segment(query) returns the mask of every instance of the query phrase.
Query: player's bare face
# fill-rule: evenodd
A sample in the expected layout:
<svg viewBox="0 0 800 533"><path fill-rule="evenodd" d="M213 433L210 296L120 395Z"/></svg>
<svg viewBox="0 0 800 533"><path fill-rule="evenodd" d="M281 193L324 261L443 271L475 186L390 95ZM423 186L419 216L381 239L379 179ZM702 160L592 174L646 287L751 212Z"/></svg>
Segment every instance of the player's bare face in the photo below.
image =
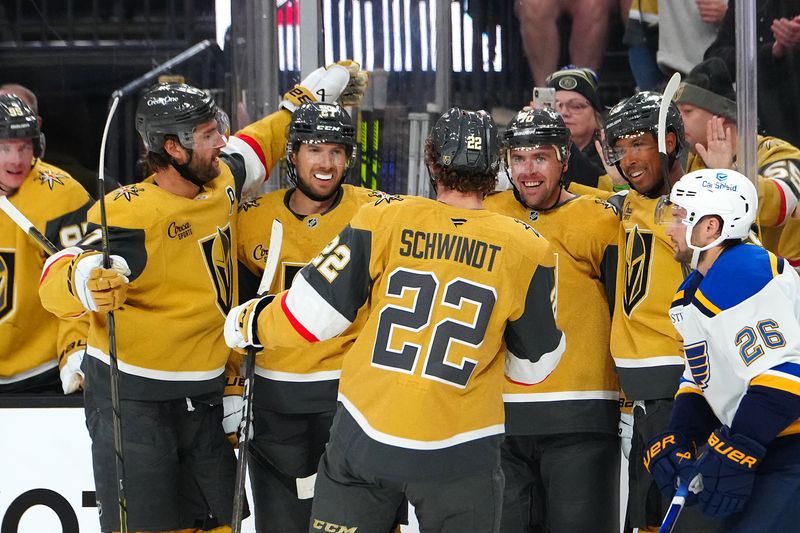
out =
<svg viewBox="0 0 800 533"><path fill-rule="evenodd" d="M341 184L347 164L347 152L344 145L329 143L305 143L300 145L298 150L293 156L297 174L297 187L300 192L312 200L320 202L332 198L338 190Z"/></svg>
<svg viewBox="0 0 800 533"><path fill-rule="evenodd" d="M21 186L31 169L33 158L33 143L31 139L8 139L0 141L0 195L5 195L14 192Z"/></svg>
<svg viewBox="0 0 800 533"><path fill-rule="evenodd" d="M535 209L547 209L553 207L561 192L561 181L562 164L558 159L555 146L550 145L512 149L508 156L513 182L524 202L529 207Z"/></svg>
<svg viewBox="0 0 800 533"><path fill-rule="evenodd" d="M650 195L663 187L663 178L661 172L661 163L656 140L653 134L649 132L642 132L641 134L622 137L616 141L614 148L624 154L619 162L624 176L635 190L644 195Z"/></svg>
<svg viewBox="0 0 800 533"><path fill-rule="evenodd" d="M212 119L212 120L196 127L194 133L194 142L192 158L189 164L189 170L195 178L204 183L209 182L220 174L219 154L226 143L225 139L219 131L217 121Z"/></svg>
<svg viewBox="0 0 800 533"><path fill-rule="evenodd" d="M707 144L707 125L714 115L706 110L696 107L690 104L683 104L677 104L683 121L684 127L685 137L689 150L693 153L697 153L695 145L700 144L705 147Z"/></svg>
<svg viewBox="0 0 800 533"><path fill-rule="evenodd" d="M672 206L672 218L670 219L665 231L667 236L670 238L673 248L675 260L684 263L690 263L693 251L688 247L686 239L686 230L687 226L683 223L687 214L684 208L677 206Z"/></svg>

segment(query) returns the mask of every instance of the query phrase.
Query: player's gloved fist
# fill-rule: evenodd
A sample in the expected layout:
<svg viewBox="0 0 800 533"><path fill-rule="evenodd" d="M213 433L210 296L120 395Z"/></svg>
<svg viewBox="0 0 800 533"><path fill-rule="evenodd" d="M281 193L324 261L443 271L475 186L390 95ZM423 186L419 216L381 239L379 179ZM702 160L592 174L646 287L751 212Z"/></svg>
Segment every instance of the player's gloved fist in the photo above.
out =
<svg viewBox="0 0 800 533"><path fill-rule="evenodd" d="M691 480L695 477L693 445L679 433L673 432L665 432L655 436L648 442L643 461L645 467L651 474L659 490L668 498L673 498L679 478L685 480Z"/></svg>
<svg viewBox="0 0 800 533"><path fill-rule="evenodd" d="M339 97L350 81L350 74L347 68L338 64L333 64L326 67L320 67L313 71L302 81L284 94L280 107L293 111L303 103L320 101L333 104Z"/></svg>
<svg viewBox="0 0 800 533"><path fill-rule="evenodd" d="M224 335L226 343L230 348L239 349L243 349L249 347L262 348L263 346L258 338L257 331L257 318L261 311L267 305L274 299L274 295L268 295L266 296L252 299L245 303L235 307L227 314L224 327Z"/></svg>
<svg viewBox="0 0 800 533"><path fill-rule="evenodd" d="M360 63L350 60L342 60L335 63L346 68L349 74L350 78L346 86L343 90L339 98L340 103L344 106L358 106L363 98L369 82L369 73L361 69Z"/></svg>
<svg viewBox="0 0 800 533"><path fill-rule="evenodd" d="M238 446L240 429L241 430L244 413L244 385L245 379L241 376L227 376L223 399L223 418L222 425L228 439L234 447ZM250 436L252 438L252 430Z"/></svg>
<svg viewBox="0 0 800 533"><path fill-rule="evenodd" d="M631 447L631 441L633 433L633 413L626 413L622 412L620 415L620 419L618 427L618 434L621 440L621 447L625 458L629 458Z"/></svg>
<svg viewBox="0 0 800 533"><path fill-rule="evenodd" d="M70 394L81 390L83 386L84 374L81 369L81 365L84 353L84 349L80 349L68 355L65 363L60 370L60 377L64 394Z"/></svg>
<svg viewBox="0 0 800 533"><path fill-rule="evenodd" d="M71 290L73 294L88 311L108 312L121 307L126 299L128 286L128 277L131 272L124 258L117 255L111 255L111 268L107 269L102 267L103 261L102 255L98 252L84 252L75 257L70 265L71 271Z"/></svg>
<svg viewBox="0 0 800 533"><path fill-rule="evenodd" d="M751 493L757 469L765 455L765 448L757 442L741 434L733 434L728 426L722 426L710 435L707 445L703 447L695 462L694 468L702 477L703 490L697 495L702 512L709 517L720 518L742 511Z"/></svg>

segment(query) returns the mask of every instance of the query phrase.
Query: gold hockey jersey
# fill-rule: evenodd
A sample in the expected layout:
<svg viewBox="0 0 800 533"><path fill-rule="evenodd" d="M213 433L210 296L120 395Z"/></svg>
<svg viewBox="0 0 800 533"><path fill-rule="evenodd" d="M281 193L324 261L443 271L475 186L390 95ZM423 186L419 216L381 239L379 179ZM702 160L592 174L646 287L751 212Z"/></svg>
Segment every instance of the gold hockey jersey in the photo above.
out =
<svg viewBox="0 0 800 533"><path fill-rule="evenodd" d="M338 235L300 272L287 292L282 293L258 316L259 333L267 348L299 346L336 336L348 328L363 304L368 306L367 321L344 359L338 398L369 443L363 454L382 449L413 451L426 457L438 450L448 449L448 457L459 456L460 445L476 452L473 461L495 458L504 428L502 393L504 374L517 382L538 383L549 375L560 359L566 342L553 317L554 257L551 245L524 222L481 210L462 209L422 198L386 196L382 201L362 207L345 230Z"/></svg>
<svg viewBox="0 0 800 533"><path fill-rule="evenodd" d="M761 239L765 248L786 258L795 266L800 265L800 253L797 253L799 245L793 246L787 243L800 241L799 224L787 224L800 198L800 149L781 139L758 135L757 140L757 155L759 204L758 223L761 229ZM702 158L694 154L690 154L688 164L689 172L706 168Z"/></svg>
<svg viewBox="0 0 800 533"><path fill-rule="evenodd" d="M616 272L619 219L615 208L603 201L589 196L578 196L551 210L538 211L527 208L518 201L512 189L489 197L484 202L485 209L523 220L528 223L552 244L556 253L556 294L557 324L565 334L567 341L566 350L559 364L545 382L530 386L508 383L504 390L507 434L536 435L572 432L602 432L617 435L619 414L619 385L610 351L610 332L611 316L609 297L613 303Z"/></svg>
<svg viewBox="0 0 800 533"><path fill-rule="evenodd" d="M38 297L38 281L46 256L37 243L4 214L0 214L0 355L0 392L23 392L28 381L55 369L73 353L84 350L88 325L87 321L67 321L59 320L43 308ZM21 186L8 200L16 207L57 247L68 247L78 242L83 234L86 222L86 213L92 202L84 188L67 173L56 167L38 160Z"/></svg>
<svg viewBox="0 0 800 533"><path fill-rule="evenodd" d="M634 401L672 398L676 392L678 381L683 369L683 352L681 339L671 324L669 310L674 293L685 277L681 264L674 260L671 242L665 233L666 227L654 224L654 211L659 199L651 199L631 190L621 192L611 198L610 203L620 206L621 225L619 231L620 260L618 266L615 304L612 322L611 347L622 389L626 397Z"/></svg>
<svg viewBox="0 0 800 533"><path fill-rule="evenodd" d="M125 258L132 272L125 306L115 311L117 348L122 398L158 401L186 397L203 397L213 402L221 401L225 380L223 372L231 354L223 338L224 319L230 308L238 302L237 241L236 223L239 198L243 191L257 189L278 156L275 146L285 146L285 125L291 115L283 109L265 117L242 130L256 136L248 141L237 135L230 138L220 159L220 175L205 185L197 196L190 199L168 193L155 184L152 176L140 183L121 187L106 196L110 251ZM45 266L40 286L40 295L46 308L59 317L84 315L84 309L68 288L66 270L73 256L85 249L100 250L99 209L95 208L89 214L90 232L80 244L52 257ZM91 323L86 357L83 364L86 388L108 396L108 334L105 313L88 313Z"/></svg>
<svg viewBox="0 0 800 533"><path fill-rule="evenodd" d="M269 293L274 294L289 288L296 273L320 252L346 225L363 204L383 200L383 193L349 185L343 185L341 194L332 207L324 213L305 216L296 215L287 206L294 189L282 189L241 204L239 218L239 260L254 274L261 277L270 248L270 229L272 220L277 219L282 222L285 236L280 250L279 267ZM263 350L257 355L254 400L256 404L279 412L290 413L320 412L335 409L342 357L363 325L364 314L360 313L352 326L340 336L302 348Z"/></svg>

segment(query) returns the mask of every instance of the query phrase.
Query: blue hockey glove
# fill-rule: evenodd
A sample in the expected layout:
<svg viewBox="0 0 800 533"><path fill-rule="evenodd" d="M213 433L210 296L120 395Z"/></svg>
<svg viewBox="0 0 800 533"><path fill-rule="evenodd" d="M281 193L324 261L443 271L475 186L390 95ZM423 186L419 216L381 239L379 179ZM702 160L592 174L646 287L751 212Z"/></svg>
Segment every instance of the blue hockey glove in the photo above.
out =
<svg viewBox="0 0 800 533"><path fill-rule="evenodd" d="M698 496L702 512L708 517L721 518L742 511L751 493L757 469L765 454L765 447L744 435L732 433L729 427L723 426L710 434L707 445L703 447L695 463L695 471L702 476L703 489Z"/></svg>
<svg viewBox="0 0 800 533"><path fill-rule="evenodd" d="M694 477L694 460L693 445L682 434L675 432L665 432L655 436L648 442L643 461L645 467L651 474L659 490L668 498L673 498L677 486L678 478L690 480Z"/></svg>

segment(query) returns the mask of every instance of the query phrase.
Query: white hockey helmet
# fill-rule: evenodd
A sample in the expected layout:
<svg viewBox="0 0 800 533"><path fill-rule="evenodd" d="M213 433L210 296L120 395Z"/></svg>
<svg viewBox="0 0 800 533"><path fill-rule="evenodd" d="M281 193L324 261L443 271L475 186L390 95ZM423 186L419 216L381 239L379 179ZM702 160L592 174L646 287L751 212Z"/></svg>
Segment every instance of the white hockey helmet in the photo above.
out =
<svg viewBox="0 0 800 533"><path fill-rule="evenodd" d="M754 185L747 177L736 171L725 169L703 169L686 174L672 187L669 197L670 204L685 209L685 214L682 222L686 227L686 243L694 251L691 266L696 269L700 252L710 249L729 239L744 239L748 237L751 227L755 220L758 208L758 194ZM721 232L718 238L701 248L692 243L692 229L703 217L711 215L719 217L722 222Z"/></svg>

